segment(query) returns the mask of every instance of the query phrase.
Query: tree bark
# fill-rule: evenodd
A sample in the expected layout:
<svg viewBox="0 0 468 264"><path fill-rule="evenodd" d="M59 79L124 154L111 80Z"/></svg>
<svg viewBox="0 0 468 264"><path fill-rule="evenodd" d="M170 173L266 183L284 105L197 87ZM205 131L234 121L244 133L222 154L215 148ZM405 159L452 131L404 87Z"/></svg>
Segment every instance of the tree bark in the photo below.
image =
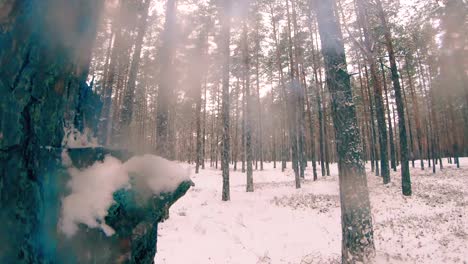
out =
<svg viewBox="0 0 468 264"><path fill-rule="evenodd" d="M350 77L346 69L346 61L344 45L339 28L334 15L333 4L327 0L318 0L317 5L317 16L322 46L322 52L325 62L327 84L332 97L332 110L337 142L336 146L338 155L341 209L342 235L342 263L366 263L371 261L375 254L371 212L367 184L355 107L351 90Z"/></svg>
<svg viewBox="0 0 468 264"><path fill-rule="evenodd" d="M411 117L409 114L409 108L407 100L407 97L404 84L403 74L403 70L401 68L400 72L402 72L402 78L401 76L402 81L401 84L401 88L404 100L405 105L404 107L406 110L406 114L408 122L408 127L410 143L409 150L409 157L410 157L412 161L412 165L413 169L415 167L414 148L413 132L411 122Z"/></svg>
<svg viewBox="0 0 468 264"><path fill-rule="evenodd" d="M376 113L379 135L381 176L382 175L384 184L390 183L390 172L388 164L388 147L387 130L384 107L382 96L382 84L378 78L377 69L375 58L375 44L370 29L367 12L368 3L367 0L357 0L358 11L358 18L363 29L364 41L366 49L366 57L369 65L372 82L374 89L374 96Z"/></svg>
<svg viewBox="0 0 468 264"><path fill-rule="evenodd" d="M384 89L386 105L387 117L387 121L389 125L388 129L389 133L390 153L391 168L395 171L396 171L396 160L395 141L393 132L393 128L391 115L390 106L388 98L389 91L388 93L386 77L384 65L382 58L379 59L379 60L381 67L382 77L382 81Z"/></svg>
<svg viewBox="0 0 468 264"><path fill-rule="evenodd" d="M146 32L147 24L148 11L150 3L150 0L146 0L142 3L143 7L141 13L141 17L139 22L137 36L135 42L135 49L133 55L128 77L127 86L124 92L123 98L123 102L120 115L121 118L122 140L120 143L125 147L129 147L130 139L130 126L133 116L134 99L135 95L135 89L137 76L139 69L140 63L140 59L144 36ZM123 142L127 142L126 144Z"/></svg>
<svg viewBox="0 0 468 264"><path fill-rule="evenodd" d="M378 154L377 137L376 132L374 104L373 105L372 94L370 88L370 81L369 79L367 66L365 66L364 71L365 69L366 85L368 98L370 111L370 118L372 134L371 133L372 139L372 149L374 160L375 166L375 175L377 176L381 175L380 174L378 159Z"/></svg>
<svg viewBox="0 0 468 264"><path fill-rule="evenodd" d="M278 69L280 90L281 106L281 122L282 126L281 137L281 155L282 165L281 163L282 173L286 168L287 155L286 138L286 125L288 104L287 101L287 95L284 80L281 60L281 56L278 38L277 35L277 25L275 19L273 4L270 1L269 5L270 9L271 23L273 31L273 37L275 46L276 64Z"/></svg>
<svg viewBox="0 0 468 264"><path fill-rule="evenodd" d="M229 109L230 111L229 92L230 58L230 30L231 18L230 14L231 4L231 0L223 0L222 7L223 11L221 14L221 42L221 49L223 62L222 69L222 124L223 128L222 141L223 145L221 165L222 169L223 186L222 189L222 201L229 201L230 199L229 165L230 143L230 137L229 133L230 123L230 116Z"/></svg>
<svg viewBox="0 0 468 264"><path fill-rule="evenodd" d="M419 110L419 106L415 92L415 88L414 87L411 73L409 67L409 60L407 56L405 57L406 63L406 69L408 77L409 84L412 103L414 111L414 117L416 125L416 134L418 146L418 157L420 161L421 170L424 170L423 150L422 141L422 134L421 127Z"/></svg>
<svg viewBox="0 0 468 264"><path fill-rule="evenodd" d="M289 0L286 0L287 21L288 29L287 33L288 41L288 50L290 69L290 81L288 99L289 104L288 107L289 124L290 128L290 134L292 165L295 175L295 184L296 188L300 188L301 186L299 166L300 158L298 146L298 113L297 108L298 96L298 81L296 78L296 70L294 62L293 49L293 43L291 33L292 33L291 24L291 20L289 8Z"/></svg>
<svg viewBox="0 0 468 264"><path fill-rule="evenodd" d="M263 142L263 122L262 109L260 97L260 63L259 59L260 55L259 53L261 48L260 44L259 25L258 21L256 21L256 49L255 47L256 55L256 67L255 65L256 73L256 93L258 117L259 118L258 125L258 130L259 128L258 134L259 148L258 153L259 151L260 165L260 170L263 170L264 155Z"/></svg>
<svg viewBox="0 0 468 264"><path fill-rule="evenodd" d="M171 97L173 97L172 93L172 88L175 82L173 65L173 61L175 54L175 39L176 17L176 0L167 0L166 9L166 19L162 36L162 44L160 52L161 56L161 65L165 65L161 67L160 76L160 80L157 99L156 134L156 150L157 154L165 158L172 159L174 158L173 148L170 135L170 119L169 117Z"/></svg>
<svg viewBox="0 0 468 264"><path fill-rule="evenodd" d="M246 148L246 160L247 164L246 191L249 192L254 192L253 179L253 167L252 135L251 131L252 123L252 108L251 104L252 100L251 96L252 97L250 89L251 82L250 81L250 59L248 43L248 36L247 21L244 21L243 24L242 40L243 46L243 52L244 76L246 81L245 88L245 96L243 99L246 103L246 111L245 116L246 122L245 126Z"/></svg>
<svg viewBox="0 0 468 264"><path fill-rule="evenodd" d="M195 112L196 126L196 155L195 162L196 164L195 169L195 173L199 174L199 169L203 159L202 139L201 118L202 97L202 93L203 79L205 74L205 69L203 69L203 66L197 65L193 65L195 82L194 80L196 92ZM194 57L194 62L200 63L204 66L206 47L208 41L207 34L203 28L198 38L196 53Z"/></svg>
<svg viewBox="0 0 468 264"><path fill-rule="evenodd" d="M2 243L0 254L0 263L61 263L71 260L59 258L57 232L61 202L61 198L68 191L64 184L67 180L61 164L62 141L65 135L64 130L71 130L81 116L79 106L90 102L79 102L90 89L86 82L92 49L102 2L89 0L77 1L42 0L15 0L0 3L0 32L0 95L0 202L1 206L0 217L0 235Z"/></svg>
<svg viewBox="0 0 468 264"><path fill-rule="evenodd" d="M397 106L399 130L399 135L401 163L402 191L403 195L410 196L412 192L411 187L411 182L409 168L408 145L407 141L406 128L406 120L404 108L404 102L402 94L402 89L400 83L397 65L392 40L391 32L387 22L385 13L380 0L377 0L377 5L379 9L380 19L384 30L385 40L387 51L389 56L391 72L391 77L395 94L395 98Z"/></svg>

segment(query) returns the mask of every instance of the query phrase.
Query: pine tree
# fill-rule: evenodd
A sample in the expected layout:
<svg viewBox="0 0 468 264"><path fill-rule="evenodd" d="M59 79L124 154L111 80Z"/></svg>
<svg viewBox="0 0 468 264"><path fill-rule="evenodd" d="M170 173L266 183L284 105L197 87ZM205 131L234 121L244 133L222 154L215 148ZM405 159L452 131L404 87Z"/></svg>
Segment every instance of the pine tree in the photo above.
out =
<svg viewBox="0 0 468 264"><path fill-rule="evenodd" d="M253 161L252 138L252 97L250 88L251 84L250 67L250 63L249 44L247 22L246 23L247 18L245 18L243 22L242 36L243 62L244 69L243 67L245 82L245 95L243 99L245 102L246 108L245 117L245 138L247 171L246 186L246 192L254 192L253 179ZM247 9L246 13L248 13L248 7L245 8Z"/></svg>
<svg viewBox="0 0 468 264"><path fill-rule="evenodd" d="M150 0L145 0L141 3L142 7L140 13L141 16L139 20L137 32L137 36L135 41L135 45L128 77L127 86L124 92L123 97L123 101L120 114L121 118L121 125L123 136L122 140L127 141L127 144L124 144L125 147L129 147L130 135L130 124L133 118L134 106L135 89L137 77L140 65L140 59L144 36L146 32L147 24L148 11L150 3ZM120 142L121 144L124 142Z"/></svg>
<svg viewBox="0 0 468 264"><path fill-rule="evenodd" d="M160 62L165 67L161 67L160 77L160 81L158 89L157 103L156 132L156 141L157 153L161 156L166 158L173 159L174 157L172 142L170 134L171 134L170 111L170 103L174 94L172 91L175 84L173 62L175 50L176 4L176 0L167 0L166 7L166 13L164 29L162 37L161 55Z"/></svg>
<svg viewBox="0 0 468 264"><path fill-rule="evenodd" d="M380 19L384 30L385 40L387 50L389 57L391 67L391 77L395 94L395 98L397 106L399 130L400 153L401 157L401 166L402 186L402 190L403 194L408 196L412 194L411 186L411 182L409 168L408 145L407 141L406 128L406 120L404 108L404 104L398 71L392 40L392 37L390 29L388 26L385 13L380 0L376 0L379 11Z"/></svg>
<svg viewBox="0 0 468 264"><path fill-rule="evenodd" d="M221 50L223 59L222 80L222 132L223 130L222 139L222 158L221 162L223 183L222 192L222 201L230 201L229 170L230 139L229 130L230 132L230 115L229 111L230 107L229 98L229 86L230 64L230 29L231 19L230 14L231 4L231 0L224 0L221 7L222 8L221 17L222 24L221 35L222 43Z"/></svg>
<svg viewBox="0 0 468 264"><path fill-rule="evenodd" d="M202 95L202 90L204 75L206 74L203 65L206 60L205 59L206 48L208 39L205 27L201 31L198 36L197 45L194 57L193 62L201 63L202 65L193 65L194 73L193 79L195 79L194 83L196 92L195 106L196 134L196 144L195 173L199 173L200 166L203 162L203 139L201 119Z"/></svg>
<svg viewBox="0 0 468 264"><path fill-rule="evenodd" d="M372 219L370 211L370 204L363 158L355 107L351 90L350 77L346 69L346 61L344 45L334 11L332 2L327 0L321 0L316 2L317 16L322 47L322 52L325 62L326 77L327 83L332 99L332 109L334 125L336 132L340 189L342 233L342 263L365 263L371 260L375 253L373 237Z"/></svg>
<svg viewBox="0 0 468 264"><path fill-rule="evenodd" d="M358 19L361 26L364 37L365 54L369 68L372 81L372 85L374 89L374 99L379 135L380 157L381 165L380 163L381 171L381 175L385 184L390 182L390 172L388 164L388 149L387 128L385 118L385 112L382 94L382 84L378 76L377 71L376 59L377 55L376 51L375 42L371 31L370 33L369 16L369 4L367 0L357 0L358 11Z"/></svg>
<svg viewBox="0 0 468 264"><path fill-rule="evenodd" d="M86 82L102 1L84 0L79 2L73 1L43 0L44 1L26 0L22 1L1 1L0 6L0 66L0 117L0 202L1 206L0 219L2 223L0 230L2 244L0 254L0 263L63 263L56 252L58 219L57 214L61 207L61 199L68 191L65 185L61 154L67 146L62 146L62 141L65 135L64 129L72 130L75 126L84 132L84 121L87 117L83 109L91 101L85 101L87 95L93 94ZM94 115L97 109L91 109Z"/></svg>

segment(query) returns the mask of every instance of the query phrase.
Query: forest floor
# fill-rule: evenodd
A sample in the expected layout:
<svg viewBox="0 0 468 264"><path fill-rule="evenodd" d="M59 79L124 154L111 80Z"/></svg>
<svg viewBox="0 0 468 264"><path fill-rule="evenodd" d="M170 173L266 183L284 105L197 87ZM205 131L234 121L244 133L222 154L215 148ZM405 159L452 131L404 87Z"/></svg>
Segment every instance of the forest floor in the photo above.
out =
<svg viewBox="0 0 468 264"><path fill-rule="evenodd" d="M231 171L231 202L221 202L221 172L212 168L207 168L198 175L192 174L195 186L170 209L170 219L159 225L158 250L155 263L162 264L250 264L285 263L301 264L322 263L340 263L341 234L339 190L336 164L331 166L331 176L312 181L311 170L309 166L301 189L295 189L293 172L289 169L282 173L279 162L276 170L271 163L265 163L264 171L254 171L255 192L246 194L245 175L239 171ZM391 172L391 184L383 185L381 177L377 177L368 170L368 180L374 225L374 233L377 255L377 263L468 263L468 157L461 161L462 168L458 169L444 160L444 169L434 175L431 169L421 170L417 168L411 169L413 188L413 197L401 196L401 179L398 172Z"/></svg>

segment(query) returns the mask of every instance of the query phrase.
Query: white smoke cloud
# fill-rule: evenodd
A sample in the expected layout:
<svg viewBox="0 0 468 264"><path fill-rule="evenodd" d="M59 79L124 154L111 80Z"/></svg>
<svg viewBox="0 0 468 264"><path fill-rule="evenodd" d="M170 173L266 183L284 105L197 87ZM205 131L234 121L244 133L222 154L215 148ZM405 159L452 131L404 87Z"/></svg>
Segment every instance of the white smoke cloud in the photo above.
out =
<svg viewBox="0 0 468 264"><path fill-rule="evenodd" d="M135 156L123 164L127 172L132 173L136 176L136 180L146 185L156 194L163 192L173 192L179 185L182 182L189 179L189 170L182 167L176 163L154 155Z"/></svg>
<svg viewBox="0 0 468 264"><path fill-rule="evenodd" d="M189 179L189 171L175 163L153 155L145 155L132 158L125 163L120 162L119 160L110 156L106 157L103 162L97 162L91 166L83 170L79 170L75 168L68 168L71 178L67 185L71 190L71 194L65 197L62 204L62 212L59 227L64 234L69 237L73 236L78 230L78 224L83 224L91 228L101 228L108 237L114 234L114 230L105 223L105 218L111 205L114 203L113 197L113 193L118 190L124 188L130 188L129 182L130 178L129 173L135 177L137 191L151 190L153 194L158 194L162 192L172 192L184 181Z"/></svg>

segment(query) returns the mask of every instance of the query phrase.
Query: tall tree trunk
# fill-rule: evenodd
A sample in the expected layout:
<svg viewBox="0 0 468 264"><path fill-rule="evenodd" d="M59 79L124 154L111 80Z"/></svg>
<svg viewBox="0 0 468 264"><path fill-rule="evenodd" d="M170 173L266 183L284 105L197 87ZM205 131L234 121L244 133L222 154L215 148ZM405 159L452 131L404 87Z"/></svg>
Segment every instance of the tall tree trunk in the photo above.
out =
<svg viewBox="0 0 468 264"><path fill-rule="evenodd" d="M387 22L385 14L380 0L377 0L377 5L379 9L380 18L384 30L385 40L387 50L389 57L391 73L391 77L395 94L395 98L397 106L399 130L399 136L401 163L402 191L403 195L408 196L412 195L409 167L408 146L407 141L405 117L404 104L398 71L392 40L391 32Z"/></svg>
<svg viewBox="0 0 468 264"><path fill-rule="evenodd" d="M108 128L107 135L108 140L107 145L119 145L118 143L122 136L120 128L121 124L120 111L122 108L124 93L126 89L126 82L129 71L130 63L130 52L131 48L130 37L126 32L123 36L123 42L122 49L118 57L118 67L117 80L114 92L115 95L111 105L112 105L111 112L112 112Z"/></svg>
<svg viewBox="0 0 468 264"><path fill-rule="evenodd" d="M118 142L126 147L129 147L130 131L130 125L133 117L133 113L135 90L137 76L139 69L141 52L143 43L144 36L146 32L147 24L148 11L150 3L150 0L146 0L142 3L143 7L141 11L141 17L139 22L137 36L135 42L135 49L132 58L127 85L123 97L123 102L120 115L121 119L121 124L122 142Z"/></svg>
<svg viewBox="0 0 468 264"><path fill-rule="evenodd" d="M100 89L96 91L102 96L104 95L105 88L107 79L108 78L111 55L113 44L115 37L114 27L111 24L111 32L107 49L105 63L103 71L103 76L100 85Z"/></svg>
<svg viewBox="0 0 468 264"><path fill-rule="evenodd" d="M322 177L326 175L325 166L325 150L324 144L325 146L325 140L323 130L324 130L323 125L324 127L323 120L322 102L320 93L317 89L316 93L318 110L319 122L319 129L320 153L320 157L321 171Z"/></svg>
<svg viewBox="0 0 468 264"><path fill-rule="evenodd" d="M204 80L205 70L201 65L195 65L191 68L194 69L194 81L196 92L196 104L195 108L196 122L196 156L195 161L196 165L195 169L195 173L199 173L199 168L202 162L203 157L202 142L201 117L202 94L203 78ZM193 61L198 63L203 62L200 64L204 65L207 41L208 41L207 34L203 28L200 33L197 45L196 52L195 56Z"/></svg>
<svg viewBox="0 0 468 264"><path fill-rule="evenodd" d="M243 97L242 104L242 125L241 127L242 131L241 135L242 155L242 173L246 173L246 121L247 113L246 106L246 102L245 98L247 97L246 94L246 76L244 73L242 76L242 99Z"/></svg>
<svg viewBox="0 0 468 264"><path fill-rule="evenodd" d="M393 126L393 133L395 136L395 142L399 142L399 138L397 130L397 124L396 117L397 115L394 104L393 106L392 104L392 108ZM395 146L395 152L396 162L396 166L398 166L401 164L399 163L401 158L400 155L400 151L398 146L399 145Z"/></svg>
<svg viewBox="0 0 468 264"><path fill-rule="evenodd" d="M321 85L322 95L322 103L323 111L322 109L323 117L323 126L324 146L325 166L327 176L330 176L330 165L329 167L330 161L329 140L328 126L327 115L327 109L325 101L326 101L325 97L325 93L324 91L325 89L323 85Z"/></svg>
<svg viewBox="0 0 468 264"><path fill-rule="evenodd" d="M237 77L235 95L235 116L234 125L235 123L234 131L235 135L234 136L234 153L233 157L234 165L234 171L238 170L237 169L238 157L239 150L238 129L239 118L240 112L239 102L241 85L240 84L240 79L241 78Z"/></svg>
<svg viewBox="0 0 468 264"><path fill-rule="evenodd" d="M368 4L367 0L357 0L358 12L358 18L363 30L364 39L366 50L366 57L369 65L372 82L374 89L374 96L378 128L379 132L379 137L381 169L381 175L382 175L384 184L390 183L390 172L388 164L388 149L387 130L384 107L382 96L382 83L381 83L377 73L377 68L375 59L376 55L375 48L375 42L374 42L369 24L367 12Z"/></svg>
<svg viewBox="0 0 468 264"><path fill-rule="evenodd" d="M321 72L320 68L318 49L319 49L318 42L318 38L312 29L312 25L315 21L309 16L309 32L311 36L312 41L311 45L312 53L313 67L313 71L315 83L317 103L318 116L319 130L319 139L320 161L321 171L322 177L325 176L325 163L324 144L323 121L322 103L320 94L322 83L321 73L319 79L319 71ZM313 4L310 1L309 4ZM312 9L312 5L310 8Z"/></svg>
<svg viewBox="0 0 468 264"><path fill-rule="evenodd" d="M358 68L359 78L361 99L363 104L364 123L365 129L365 133L367 136L367 138L372 138L372 137L369 126L369 121L367 103L367 99L366 94L364 88L364 84L362 74L362 66L360 61L360 57L358 57ZM369 148L371 163L371 170L373 173L375 169L374 162L374 150L373 141L372 141ZM364 145L366 141L366 137L363 136L363 139ZM364 146L364 150L366 149Z"/></svg>
<svg viewBox="0 0 468 264"><path fill-rule="evenodd" d="M322 172L322 176L330 176L329 159L328 141L327 124L326 115L327 109L325 105L325 97L324 84L323 84L321 60L319 56L316 56L317 61L318 75L318 90L317 92L321 98L319 113L319 117L321 126L320 128L321 132L321 141L323 153L323 159L322 168L323 166ZM315 41L315 46L319 49L318 39L316 36ZM318 36L318 31L316 35Z"/></svg>
<svg viewBox="0 0 468 264"><path fill-rule="evenodd" d="M103 106L101 114L101 121L99 125L99 138L102 145L108 144L108 131L110 130L111 122L112 97L114 84L117 68L119 55L122 51L121 49L122 43L122 35L120 27L120 24L115 25L115 34L108 72L107 77L105 81L105 85L103 88Z"/></svg>
<svg viewBox="0 0 468 264"><path fill-rule="evenodd" d="M375 254L372 221L366 177L355 107L353 100L350 77L346 70L346 62L344 46L340 31L333 10L333 2L326 0L318 0L317 5L317 16L322 46L322 52L325 62L327 82L332 98L332 110L337 142L336 146L338 155L341 209L342 235L342 263L366 263L371 261Z"/></svg>
<svg viewBox="0 0 468 264"><path fill-rule="evenodd" d="M289 0L286 0L287 24L288 50L290 69L290 83L288 99L289 104L288 107L289 117L290 133L292 165L295 175L295 184L297 189L301 187L299 167L300 158L298 146L298 115L297 106L298 98L297 93L298 85L296 77L296 70L294 65L293 47L293 43L291 35L292 31L291 26L291 17L289 7Z"/></svg>
<svg viewBox="0 0 468 264"><path fill-rule="evenodd" d="M276 65L278 69L279 77L280 94L281 102L281 122L282 126L281 137L281 154L282 164L281 166L283 173L286 168L287 155L286 138L286 132L287 108L288 110L287 103L287 95L284 80L281 60L281 56L279 43L277 35L278 35L277 30L277 25L275 19L274 7L272 2L269 3L270 11L270 16L273 33L274 44L275 44Z"/></svg>
<svg viewBox="0 0 468 264"><path fill-rule="evenodd" d="M421 170L424 170L423 150L422 143L422 134L421 127L419 110L419 106L415 92L415 88L414 87L411 73L409 67L409 61L407 56L405 57L406 63L406 69L408 77L409 84L411 97L412 99L412 103L414 111L414 117L416 125L416 132L418 147L418 157L420 161Z"/></svg>
<svg viewBox="0 0 468 264"><path fill-rule="evenodd" d="M310 143L311 155L312 168L313 172L313 177L314 181L317 180L316 162L315 149L316 148L315 143L314 128L314 124L312 114L312 109L310 103L309 97L307 94L307 88L305 77L305 73L303 73L304 93L306 95L305 97L307 109L307 116L309 120Z"/></svg>
<svg viewBox="0 0 468 264"><path fill-rule="evenodd" d="M390 110L390 106L388 98L388 94L389 94L387 87L387 83L386 78L384 64L382 58L379 59L379 60L381 67L382 77L382 81L384 89L386 105L387 117L388 122L389 126L389 132L390 152L391 167L395 172L396 170L396 158L393 129L392 120Z"/></svg>
<svg viewBox="0 0 468 264"><path fill-rule="evenodd" d="M300 62L301 58L299 54L298 31L297 33L298 28L296 6L295 0L291 0L292 19L292 23L294 36L293 43L294 52L293 54L294 58L295 80L297 96L296 108L297 114L298 150L298 161L300 177L303 178L305 177L305 169L307 162L307 158L305 152L305 110L304 112L305 99L304 88L302 88Z"/></svg>
<svg viewBox="0 0 468 264"><path fill-rule="evenodd" d="M246 192L254 192L253 179L253 167L252 135L251 131L252 121L252 108L251 103L252 101L250 89L251 82L250 81L250 57L248 45L248 38L247 21L244 21L243 24L242 40L243 46L243 56L244 74L246 82L245 89L245 97L243 98L246 102L246 111L245 116L246 122L245 126L246 148L247 175L246 182Z"/></svg>
<svg viewBox="0 0 468 264"><path fill-rule="evenodd" d="M263 170L264 155L263 144L263 125L262 108L260 98L260 66L259 59L260 43L258 29L258 25L257 23L256 34L257 41L256 46L256 90L257 108L259 121L258 122L259 129L258 133L259 147L260 169L261 170Z"/></svg>
<svg viewBox="0 0 468 264"><path fill-rule="evenodd" d="M424 75L424 71L422 66L421 57L420 53L419 52L417 48L416 50L417 68L418 71L419 85L421 96L425 97L423 101L425 103L428 116L430 116L430 110L427 102L429 98L428 99L426 91L427 89L426 83L426 79ZM424 119L425 123L424 122L426 129L425 138L426 142L425 147L426 153L426 157L428 161L428 167L431 168L430 153L430 147L429 140L430 142L428 127L428 118L427 115ZM423 159L423 157L420 158Z"/></svg>
<svg viewBox="0 0 468 264"><path fill-rule="evenodd" d="M408 127L410 143L409 150L409 155L412 161L412 166L414 169L415 165L414 145L414 143L413 134L411 122L411 117L409 114L409 108L407 100L407 97L404 84L403 74L403 70L401 68L400 71L402 74L401 80L402 80L401 84L401 88L404 100L405 105L404 107L406 110L406 114L408 122ZM403 151L403 149L401 145L400 146L401 150L399 151ZM403 155L403 154L404 153L400 154Z"/></svg>
<svg viewBox="0 0 468 264"><path fill-rule="evenodd" d="M367 91L369 104L370 112L370 118L372 134L372 142L373 150L372 148L374 158L375 166L375 175L378 176L380 175L379 165L378 160L378 156L377 137L376 132L374 104L373 105L372 94L370 88L370 81L369 79L367 66L365 66L364 71L365 69L366 85Z"/></svg>
<svg viewBox="0 0 468 264"><path fill-rule="evenodd" d="M165 158L172 159L174 158L174 153L172 153L172 142L169 134L171 129L170 124L170 105L173 95L172 91L175 83L173 64L175 53L175 39L176 17L176 0L167 0L166 11L166 19L162 36L162 44L160 52L161 56L161 65L165 65L161 69L159 86L156 107L157 105L156 128L156 150L157 154Z"/></svg>
<svg viewBox="0 0 468 264"><path fill-rule="evenodd" d="M206 136L207 116L207 79L205 75L204 93L203 106L204 104L203 116L203 120L202 139L202 158L201 165L202 169L205 169L206 148Z"/></svg>
<svg viewBox="0 0 468 264"><path fill-rule="evenodd" d="M0 208L0 235L2 243L0 253L0 263L63 263L71 260L72 252L68 252L66 261L60 256L57 229L61 204L61 198L67 194L66 179L63 171L61 154L63 149L62 141L65 137L64 129L70 129L82 118L80 104L90 103L80 101L90 88L86 85L92 46L96 33L98 17L102 2L90 0L76 1L42 0L15 0L0 2L0 44L0 95Z"/></svg>
<svg viewBox="0 0 468 264"><path fill-rule="evenodd" d="M230 57L230 43L231 5L231 0L223 0L223 12L221 12L221 37L221 50L223 58L222 75L222 117L223 133L222 140L223 144L222 159L222 176L223 180L222 195L222 201L230 201L229 165L230 143L229 129L230 127L230 117L229 112L230 108L229 97Z"/></svg>
<svg viewBox="0 0 468 264"><path fill-rule="evenodd" d="M271 155L273 163L273 168L276 169L277 165L277 131L279 130L275 129L272 129L271 134L272 132L272 150ZM274 89L272 88L271 92L271 106L269 107L273 107L274 101ZM271 88L272 86L273 88L273 68L270 69L271 77ZM275 126L274 124L275 124L273 120L272 121L272 125Z"/></svg>

